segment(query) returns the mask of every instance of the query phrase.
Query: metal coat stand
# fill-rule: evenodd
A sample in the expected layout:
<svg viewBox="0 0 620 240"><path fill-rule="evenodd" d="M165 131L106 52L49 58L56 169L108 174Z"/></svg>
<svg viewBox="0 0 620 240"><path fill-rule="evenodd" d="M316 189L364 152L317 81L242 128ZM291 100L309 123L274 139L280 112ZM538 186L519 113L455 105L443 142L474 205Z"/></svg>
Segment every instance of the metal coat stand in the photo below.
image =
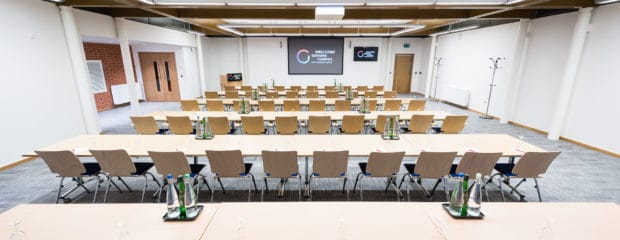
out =
<svg viewBox="0 0 620 240"><path fill-rule="evenodd" d="M503 68L499 66L499 61L501 60L505 60L505 58L498 57L496 58L488 58L491 60L492 64L493 65L489 68L493 70L491 82L489 85L489 92L485 114L486 115L480 116L478 116L482 119L493 119L493 117L488 115L493 89L496 85L494 83L495 76L497 70Z"/></svg>
<svg viewBox="0 0 620 240"><path fill-rule="evenodd" d="M439 75L439 69L441 65L441 61L445 58L435 58L434 64L436 67L435 66L434 79L434 91L433 95L431 99L433 101L438 101L437 96L438 81Z"/></svg>

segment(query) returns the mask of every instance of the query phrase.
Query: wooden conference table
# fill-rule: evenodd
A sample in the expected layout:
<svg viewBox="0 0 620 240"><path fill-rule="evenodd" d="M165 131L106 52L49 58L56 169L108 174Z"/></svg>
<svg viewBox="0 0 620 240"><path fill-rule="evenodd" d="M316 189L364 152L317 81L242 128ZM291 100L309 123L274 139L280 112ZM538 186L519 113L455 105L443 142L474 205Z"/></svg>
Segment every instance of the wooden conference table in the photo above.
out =
<svg viewBox="0 0 620 240"><path fill-rule="evenodd" d="M166 116L187 116L194 121L198 119L198 117L226 117L231 121L240 121L242 116L263 116L265 121L274 121L276 116L297 116L299 121L307 121L310 116L330 116L331 120L341 121L344 115L363 115L365 120L376 120L378 115L399 115L399 119L403 120L407 120L411 119L412 115L434 115L434 121L443 121L449 113L442 111L373 111L367 114L362 114L355 111L279 111L275 112L259 111L251 112L247 114L240 114L236 112L218 111L156 111L145 115L146 116L153 116L156 121L166 121Z"/></svg>
<svg viewBox="0 0 620 240"><path fill-rule="evenodd" d="M327 93L323 90L319 90L318 93L321 96L325 96L326 94ZM280 96L284 96L286 95L286 91L279 91L278 94ZM244 96L246 95L245 91L238 90L238 94ZM218 91L218 95L221 96L225 96L225 92L227 91ZM365 95L365 91L358 91L358 96L363 96ZM377 91L377 96L382 96L384 95L384 91ZM305 96L306 95L306 91L299 91L299 95L301 96ZM267 94L264 92L259 92L260 97L261 96L265 96ZM340 97L341 96L345 96L346 93L344 92L339 92Z"/></svg>
<svg viewBox="0 0 620 240"><path fill-rule="evenodd" d="M298 239L302 240L329 239L426 239L490 240L553 239L615 239L617 235L617 224L620 220L620 207L613 203L483 203L482 210L486 216L484 220L456 220L447 215L438 203L366 202L279 202L275 203L220 203L206 204L202 214L193 222L164 222L161 217L165 211L165 204L122 204L20 205L0 215L0 239L99 239L196 239L209 240L232 239Z"/></svg>
<svg viewBox="0 0 620 240"><path fill-rule="evenodd" d="M344 99L324 98L311 98L313 99L305 98L299 99L260 99L263 100L273 100L275 105L283 105L284 100L299 100L299 104L305 106L309 105L310 100L324 100L326 105L335 105L336 100L342 100ZM383 105L389 99L396 99L401 100L401 105L408 106L411 100L423 100L425 99L409 98L370 98L366 100L376 100L378 105ZM207 99L201 98L197 100L199 105L206 105L206 100L222 100L224 105L232 105L234 101L240 99L212 98ZM351 101L351 105L360 105L362 101L360 98L356 98ZM250 105L258 105L258 100L250 100Z"/></svg>

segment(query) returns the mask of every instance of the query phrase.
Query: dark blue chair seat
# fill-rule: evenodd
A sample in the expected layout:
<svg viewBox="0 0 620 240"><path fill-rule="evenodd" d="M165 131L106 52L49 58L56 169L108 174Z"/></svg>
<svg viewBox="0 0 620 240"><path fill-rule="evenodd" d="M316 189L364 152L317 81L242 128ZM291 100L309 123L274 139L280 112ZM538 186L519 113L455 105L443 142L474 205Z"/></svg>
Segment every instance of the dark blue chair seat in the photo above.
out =
<svg viewBox="0 0 620 240"><path fill-rule="evenodd" d="M82 173L82 175L87 176L92 176L100 172L101 170L101 168L99 164L97 163L83 163L83 165L86 170L86 172L84 173Z"/></svg>
<svg viewBox="0 0 620 240"><path fill-rule="evenodd" d="M411 176L419 176L419 174L416 174L415 171L416 164L403 164L407 171Z"/></svg>
<svg viewBox="0 0 620 240"><path fill-rule="evenodd" d="M451 167L450 172L450 176L453 177L460 177L461 174L460 173L456 173L457 165L458 164L453 164Z"/></svg>
<svg viewBox="0 0 620 240"><path fill-rule="evenodd" d="M144 175L144 173L148 171L150 168L154 166L154 164L153 163L141 162L135 162L134 165L136 169L136 172L132 173L132 175L136 175L139 176Z"/></svg>
<svg viewBox="0 0 620 240"><path fill-rule="evenodd" d="M191 174L192 177L200 173L206 165L204 164L190 164Z"/></svg>
<svg viewBox="0 0 620 240"><path fill-rule="evenodd" d="M516 174L512 173L512 171L515 165L514 163L497 163L494 168L499 172L506 176L510 177L512 176L516 176Z"/></svg>
<svg viewBox="0 0 620 240"><path fill-rule="evenodd" d="M247 176L249 173L253 165L252 163L244 163L244 167L245 169L243 174L240 175L242 176Z"/></svg>

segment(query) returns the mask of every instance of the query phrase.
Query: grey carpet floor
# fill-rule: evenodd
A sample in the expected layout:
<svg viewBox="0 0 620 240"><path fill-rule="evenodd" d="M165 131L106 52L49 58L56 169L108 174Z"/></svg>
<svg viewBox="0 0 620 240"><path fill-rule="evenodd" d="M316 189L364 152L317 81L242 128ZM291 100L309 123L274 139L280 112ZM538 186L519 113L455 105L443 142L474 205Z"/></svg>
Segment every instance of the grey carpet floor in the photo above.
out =
<svg viewBox="0 0 620 240"><path fill-rule="evenodd" d="M515 126L506 124L501 124L496 120L485 120L478 118L477 114L442 103L429 101L426 108L430 110L442 110L457 114L466 114L470 117L463 133L505 133L551 151L562 151L560 157L553 163L545 176L539 181L544 201L609 202L620 203L620 159L594 151L563 141L548 141L545 135ZM366 159L360 158L353 158L349 161L347 191L342 193L342 179L319 179L313 182L312 199L300 197L298 193L299 182L294 178L285 185L286 190L283 198L278 198L275 190L279 183L276 179L269 179L269 191L264 191L264 186L261 162L259 158L246 158L246 162L253 162L254 166L251 172L256 175L259 191L248 193L248 179L224 179L223 184L227 191L223 193L210 172L208 165L202 172L208 176L208 182L216 192L201 191L199 198L201 202L250 201L444 201L445 197L442 184L431 199L426 199L418 187L410 184L403 186L404 198L399 199L393 190L384 191L386 184L385 179L368 179L364 181L363 197L357 192L351 191L355 176L359 171L357 163ZM42 160L38 159L0 173L0 212L22 203L54 203L59 181L48 169ZM99 113L101 127L104 134L135 134L129 119L131 112L130 107L121 107ZM120 203L134 203L140 201L141 191L144 182L143 178L127 178L126 181L134 192L129 192L119 183L123 193L111 187L107 202ZM143 113L159 110L180 110L180 104L167 102L145 102L140 104ZM524 201L536 201L536 191L532 181L528 181L519 188L526 196ZM87 203L92 201L93 193L88 194L80 189L71 195L73 202ZM496 186L488 186L489 201L501 201L500 193ZM150 181L145 202L157 202L151 195L156 191L156 185ZM508 201L519 201L518 197L505 191ZM427 188L431 188L435 181L429 180L422 183ZM103 191L99 192L97 203L103 201ZM406 158L405 162L415 162L415 158ZM207 163L206 158L199 158L200 163ZM151 161L147 157L136 161ZM449 189L455 182L449 181ZM89 187L94 190L94 184L90 183ZM401 177L406 170L401 169ZM300 167L304 163L300 158ZM83 161L93 161L91 158ZM74 184L66 184L70 187Z"/></svg>

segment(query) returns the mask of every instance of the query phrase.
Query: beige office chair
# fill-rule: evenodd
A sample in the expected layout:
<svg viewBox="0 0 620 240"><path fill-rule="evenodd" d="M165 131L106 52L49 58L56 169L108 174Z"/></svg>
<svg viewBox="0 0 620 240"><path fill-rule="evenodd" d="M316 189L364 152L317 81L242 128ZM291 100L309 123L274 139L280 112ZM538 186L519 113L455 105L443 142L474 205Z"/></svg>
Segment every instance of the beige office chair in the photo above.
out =
<svg viewBox="0 0 620 240"><path fill-rule="evenodd" d="M296 116L276 116L275 119L275 127L278 135L279 134L286 135L290 135L297 134L299 126L298 125L298 120Z"/></svg>
<svg viewBox="0 0 620 240"><path fill-rule="evenodd" d="M408 173L403 176L398 187L400 189L407 176L410 180L421 188L426 197L430 199L432 196L439 183L443 183L444 191L446 197L446 201L449 201L449 195L447 185L447 176L449 176L452 165L457 154L457 152L430 152L422 151L417 159L416 163L410 164L407 163L403 164ZM422 179L436 179L436 183L430 192L422 186Z"/></svg>
<svg viewBox="0 0 620 240"><path fill-rule="evenodd" d="M501 187L503 183L511 189L511 193L517 193L522 202L525 197L526 196L516 189L528 178L534 179L534 181L538 196L539 202L542 202L539 185L537 179L542 177L541 175L545 173L553 161L559 156L560 152L526 152L519 160L517 163L499 163L495 164L494 169L499 172L491 176L491 180L496 176L500 176L499 183L500 191L502 196L502 200L505 201L504 193ZM510 180L515 178L521 178L521 181L514 186L510 184Z"/></svg>
<svg viewBox="0 0 620 240"><path fill-rule="evenodd" d="M258 102L259 110L265 112L274 112L275 110L275 105L274 100L259 100Z"/></svg>
<svg viewBox="0 0 620 240"><path fill-rule="evenodd" d="M253 185L256 192L258 190L254 175L250 173L253 163L244 163L242 152L239 150L224 150L220 151L210 150L206 150L206 153L211 170L214 174L224 194L226 191L220 178L246 178L251 181L248 190L251 194L252 186Z"/></svg>
<svg viewBox="0 0 620 240"><path fill-rule="evenodd" d="M266 93L266 98L271 99L278 99L279 97L279 93L275 91L270 91Z"/></svg>
<svg viewBox="0 0 620 240"><path fill-rule="evenodd" d="M206 100L206 105L207 111L225 111L225 107L223 101L221 100Z"/></svg>
<svg viewBox="0 0 620 240"><path fill-rule="evenodd" d="M324 91L326 92L330 92L337 91L337 90L335 86L327 85L328 86L324 86Z"/></svg>
<svg viewBox="0 0 620 240"><path fill-rule="evenodd" d="M200 107L197 101L198 100L181 100L181 105L182 111L200 111Z"/></svg>
<svg viewBox="0 0 620 240"><path fill-rule="evenodd" d="M191 120L188 116L166 116L167 121L169 125L169 129L172 134L179 135L185 135L192 134L195 132L194 131Z"/></svg>
<svg viewBox="0 0 620 240"><path fill-rule="evenodd" d="M342 87L344 92L346 92L350 90L352 90L352 86L348 85L346 85Z"/></svg>
<svg viewBox="0 0 620 240"><path fill-rule="evenodd" d="M238 99L239 97L239 91L235 90L231 91L225 91L225 98L230 99Z"/></svg>
<svg viewBox="0 0 620 240"><path fill-rule="evenodd" d="M331 132L331 128L332 128L330 116L309 116L308 123L308 133L317 134L330 134Z"/></svg>
<svg viewBox="0 0 620 240"><path fill-rule="evenodd" d="M408 127L407 132L416 133L428 133L429 130L434 119L434 115L423 115L413 114L411 118Z"/></svg>
<svg viewBox="0 0 620 240"><path fill-rule="evenodd" d="M383 133L385 130L385 126L387 119L387 115L383 115L377 115L376 122L375 120L375 125L372 130L373 130L374 133L379 134L383 134Z"/></svg>
<svg viewBox="0 0 620 240"><path fill-rule="evenodd" d="M209 126L212 132L212 134L217 135L221 135L232 134L232 131L230 122L226 116L221 116L223 117L209 117L208 120Z"/></svg>
<svg viewBox="0 0 620 240"><path fill-rule="evenodd" d="M66 197L79 188L83 188L88 193L92 192L84 185L94 180L96 182L94 195L93 199L93 203L95 203L98 191L100 181L101 181L98 175L100 172L100 167L98 163L82 163L76 155L72 151L66 150L59 151L35 151L36 154L43 159L43 160L49 168L51 172L57 174L57 177L61 178L56 200L56 204L61 199L66 203L71 202L71 198ZM77 185L61 195L61 192L64 186L64 182L65 178L71 178ZM92 177L85 182L84 177Z"/></svg>
<svg viewBox="0 0 620 240"><path fill-rule="evenodd" d="M134 162L127 152L128 151L122 149L114 150L92 150L91 148L90 152L95 159L99 164L101 168L101 171L107 178L108 183L105 191L103 203L106 203L110 186L113 181L112 177L117 177L118 180L125 185L129 192L133 191L127 184L122 177L144 177L144 183L141 198L141 202L144 202L145 193L148 186L148 175L157 184L159 189L161 185L154 175L147 170L152 168L154 164L149 162Z"/></svg>
<svg viewBox="0 0 620 240"><path fill-rule="evenodd" d="M368 86L362 85L361 86L357 86L356 89L356 91L368 91Z"/></svg>
<svg viewBox="0 0 620 240"><path fill-rule="evenodd" d="M372 111L376 111L377 107L377 100L375 99L366 99L366 101L368 105L368 109L372 112Z"/></svg>
<svg viewBox="0 0 620 240"><path fill-rule="evenodd" d="M298 92L302 90L302 87L298 85L293 85L289 87L290 91L293 91Z"/></svg>
<svg viewBox="0 0 620 240"><path fill-rule="evenodd" d="M340 129L340 132L346 134L359 134L363 133L364 127L364 115L344 115L343 118L342 125Z"/></svg>
<svg viewBox="0 0 620 240"><path fill-rule="evenodd" d="M143 135L147 135L162 134L166 131L165 130L159 128L156 121L153 116L134 116L130 117L133 126L137 133Z"/></svg>
<svg viewBox="0 0 620 240"><path fill-rule="evenodd" d="M457 134L461 132L465 126L468 116L466 115L450 115L446 116L440 128L434 127L435 131L439 133L452 134Z"/></svg>
<svg viewBox="0 0 620 240"><path fill-rule="evenodd" d="M398 96L397 92L395 91L384 91L383 99L384 98L397 98Z"/></svg>
<svg viewBox="0 0 620 240"><path fill-rule="evenodd" d="M244 85L242 85L240 90L245 92L246 96L248 96L252 93L253 89L252 86Z"/></svg>
<svg viewBox="0 0 620 240"><path fill-rule="evenodd" d="M299 178L299 196L301 200L301 193L304 182L300 173L298 166L297 151L272 151L262 150L262 156L263 162L265 175L264 179L265 185L265 190L268 191L268 183L267 178L280 178L280 189L277 197L283 197L285 184L289 181L285 181L285 179L294 178Z"/></svg>
<svg viewBox="0 0 620 240"><path fill-rule="evenodd" d="M414 99L412 100L411 100L408 106L408 111L423 111L425 110L425 106L426 100L422 99Z"/></svg>
<svg viewBox="0 0 620 240"><path fill-rule="evenodd" d="M325 94L325 98L339 98L339 93L336 91L327 91L326 89Z"/></svg>
<svg viewBox="0 0 620 240"><path fill-rule="evenodd" d="M264 124L264 120L262 116L241 116L242 127L244 134L249 135L256 135L265 134L266 132L265 126Z"/></svg>
<svg viewBox="0 0 620 240"><path fill-rule="evenodd" d="M383 106L383 110L386 111L400 111L401 109L401 100L399 99L387 99L384 104Z"/></svg>
<svg viewBox="0 0 620 240"><path fill-rule="evenodd" d="M240 111L241 100L233 100L233 111L238 112ZM251 104L250 100L246 99L244 100L246 105L246 110L251 111Z"/></svg>
<svg viewBox="0 0 620 240"><path fill-rule="evenodd" d="M314 99L319 98L319 92L317 91L306 91L306 98Z"/></svg>
<svg viewBox="0 0 620 240"><path fill-rule="evenodd" d="M309 100L309 111L325 111L326 109L326 107L325 100Z"/></svg>
<svg viewBox="0 0 620 240"><path fill-rule="evenodd" d="M377 98L377 92L375 91L370 91L366 90L364 93L364 96L367 98Z"/></svg>
<svg viewBox="0 0 620 240"><path fill-rule="evenodd" d="M278 85L274 87L274 89L276 92L280 92L285 91L285 87L280 85Z"/></svg>
<svg viewBox="0 0 620 240"><path fill-rule="evenodd" d="M229 85L225 85L227 86L224 86L224 90L227 91L235 91L237 90L236 86Z"/></svg>
<svg viewBox="0 0 620 240"><path fill-rule="evenodd" d="M360 172L357 176L353 189L354 194L359 181L360 189L360 197L363 201L363 194L362 179L370 177L384 177L388 179L388 183L385 189L386 193L390 185L394 188L399 198L403 196L401 191L396 185L396 181L397 175L400 170L400 166L404 157L405 151L401 152L371 152L367 162L359 162Z"/></svg>
<svg viewBox="0 0 620 240"><path fill-rule="evenodd" d="M217 91L205 91L204 94L205 98L208 99L218 99L219 97L219 95Z"/></svg>
<svg viewBox="0 0 620 240"><path fill-rule="evenodd" d="M299 92L297 91L286 91L285 96L286 98L291 99L295 99L299 98Z"/></svg>
<svg viewBox="0 0 620 240"><path fill-rule="evenodd" d="M486 189L486 178L492 176L492 172L495 165L499 159L502 155L502 152L493 153L471 152L466 152L461 158L458 164L453 164L451 170L450 175L451 177L460 178L465 174L469 175L473 179L477 173L481 173L483 182L485 182L482 188L483 188L488 200L488 193Z"/></svg>
<svg viewBox="0 0 620 240"><path fill-rule="evenodd" d="M269 89L267 88L263 85L258 85L257 88L259 92L265 92Z"/></svg>
<svg viewBox="0 0 620 240"><path fill-rule="evenodd" d="M351 111L351 101L349 100L348 100L339 99L335 100L335 111Z"/></svg>
<svg viewBox="0 0 620 240"><path fill-rule="evenodd" d="M313 158L312 171L309 177L308 185L309 195L311 198L312 194L312 182L313 178L342 178L343 182L342 193L344 193L346 188L347 178L346 176L347 172L347 168L349 153L348 149L345 151L313 151Z"/></svg>
<svg viewBox="0 0 620 240"><path fill-rule="evenodd" d="M372 88L372 90L376 92L380 91L384 91L384 86L382 85L374 85Z"/></svg>
<svg viewBox="0 0 620 240"><path fill-rule="evenodd" d="M300 105L299 100L286 99L284 100L283 101L283 110L286 111L300 111Z"/></svg>
<svg viewBox="0 0 620 240"><path fill-rule="evenodd" d="M306 91L314 91L318 92L318 86L314 85L310 85L306 87Z"/></svg>
<svg viewBox="0 0 620 240"><path fill-rule="evenodd" d="M164 184L158 192L158 199L161 200L162 189L165 189L168 184L166 176L170 174L176 179L180 176L189 173L196 187L196 198L199 199L200 183L204 183L212 194L212 189L208 183L205 175L200 173L206 165L202 164L189 164L185 154L181 151L164 152L158 151L148 151L149 158L151 158L158 173L162 175Z"/></svg>

